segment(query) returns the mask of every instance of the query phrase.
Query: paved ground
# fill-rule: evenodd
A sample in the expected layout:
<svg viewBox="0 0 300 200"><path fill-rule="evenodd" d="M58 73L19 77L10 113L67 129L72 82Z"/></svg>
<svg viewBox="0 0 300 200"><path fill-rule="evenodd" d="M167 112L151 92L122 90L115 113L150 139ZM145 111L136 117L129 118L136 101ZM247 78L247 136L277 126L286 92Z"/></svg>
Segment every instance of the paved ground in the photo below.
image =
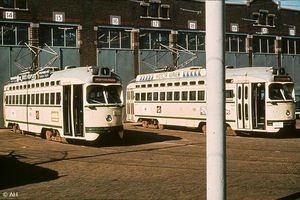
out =
<svg viewBox="0 0 300 200"><path fill-rule="evenodd" d="M51 142L35 137L16 134L4 129L0 129L0 199L51 199L198 199L206 199L206 170L205 135L194 131L165 129L166 130L148 129L126 123L126 139L121 143L114 143L97 147ZM227 137L227 199L300 199L300 129L293 137L280 139L257 137Z"/></svg>

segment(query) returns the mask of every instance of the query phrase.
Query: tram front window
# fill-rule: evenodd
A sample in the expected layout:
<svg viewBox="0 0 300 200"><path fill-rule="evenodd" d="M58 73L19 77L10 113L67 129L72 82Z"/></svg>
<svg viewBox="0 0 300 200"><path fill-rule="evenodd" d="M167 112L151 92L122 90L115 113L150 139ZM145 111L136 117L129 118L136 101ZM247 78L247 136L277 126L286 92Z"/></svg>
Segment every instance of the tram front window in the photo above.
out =
<svg viewBox="0 0 300 200"><path fill-rule="evenodd" d="M87 89L87 102L91 104L106 104L117 103L121 103L120 95L118 93L117 87L115 86L110 86L104 87L106 86L102 86L96 85L98 86L89 86Z"/></svg>
<svg viewBox="0 0 300 200"><path fill-rule="evenodd" d="M274 83L269 86L269 98L272 100L293 100L292 91L293 93L293 84L284 84Z"/></svg>

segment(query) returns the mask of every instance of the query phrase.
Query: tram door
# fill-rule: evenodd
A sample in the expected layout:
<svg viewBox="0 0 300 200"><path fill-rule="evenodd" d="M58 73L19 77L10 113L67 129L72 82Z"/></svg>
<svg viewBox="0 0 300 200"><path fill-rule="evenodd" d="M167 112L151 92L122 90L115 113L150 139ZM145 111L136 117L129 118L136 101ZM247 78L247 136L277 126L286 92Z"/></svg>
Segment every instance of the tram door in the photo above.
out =
<svg viewBox="0 0 300 200"><path fill-rule="evenodd" d="M128 89L126 95L126 100L127 98L126 105L126 111L127 117L126 115L126 120L131 121L135 120L134 119L134 91L132 89Z"/></svg>
<svg viewBox="0 0 300 200"><path fill-rule="evenodd" d="M67 86L63 86L63 96L62 94L63 100L63 119L64 135L73 135L72 127L71 114L72 110L71 103L72 99L71 92L71 86L69 85Z"/></svg>
<svg viewBox="0 0 300 200"><path fill-rule="evenodd" d="M69 85L67 86L63 86L63 114L64 134L67 135L81 137L83 136L83 89L82 85Z"/></svg>
<svg viewBox="0 0 300 200"><path fill-rule="evenodd" d="M248 83L240 83L242 84L237 84L237 122L238 129L250 129L251 127L251 109L250 111L251 105L251 91L250 84Z"/></svg>
<svg viewBox="0 0 300 200"><path fill-rule="evenodd" d="M265 84L263 83L253 83L252 86L252 100L253 104L252 108L253 118L253 128L256 129L265 129L265 104L266 106L265 97Z"/></svg>

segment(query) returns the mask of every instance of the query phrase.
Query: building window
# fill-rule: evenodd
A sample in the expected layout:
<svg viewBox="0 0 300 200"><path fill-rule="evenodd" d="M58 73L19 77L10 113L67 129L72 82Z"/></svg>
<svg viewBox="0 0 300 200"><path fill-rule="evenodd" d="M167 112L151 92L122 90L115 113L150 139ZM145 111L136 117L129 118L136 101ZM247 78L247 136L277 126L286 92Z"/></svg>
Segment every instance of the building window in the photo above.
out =
<svg viewBox="0 0 300 200"><path fill-rule="evenodd" d="M155 18L156 16L156 19L159 15L159 4L157 3L151 3L150 6L150 17L154 17Z"/></svg>
<svg viewBox="0 0 300 200"><path fill-rule="evenodd" d="M14 8L14 0L3 0L3 7L6 8Z"/></svg>
<svg viewBox="0 0 300 200"><path fill-rule="evenodd" d="M40 31L40 35L41 35L40 39L41 43L40 45L46 44L50 46L54 46L71 47L76 47L77 45L77 27L69 27L49 26L41 26Z"/></svg>
<svg viewBox="0 0 300 200"><path fill-rule="evenodd" d="M178 35L178 44L182 47L189 50L205 50L205 35L201 33L189 32L179 32Z"/></svg>
<svg viewBox="0 0 300 200"><path fill-rule="evenodd" d="M269 15L268 10L261 10L258 12L254 12L253 14L253 18L255 21L254 26L268 26L275 27L275 18L276 20L275 14L270 14Z"/></svg>
<svg viewBox="0 0 300 200"><path fill-rule="evenodd" d="M27 0L4 0L0 1L0 7L6 8L10 8L15 9L13 8L22 9L27 9Z"/></svg>
<svg viewBox="0 0 300 200"><path fill-rule="evenodd" d="M254 37L253 40L253 51L257 53L275 53L275 38L269 37Z"/></svg>
<svg viewBox="0 0 300 200"><path fill-rule="evenodd" d="M271 26L275 26L275 18L276 18L274 14L269 14L267 20L268 20L267 23L268 21L267 25Z"/></svg>
<svg viewBox="0 0 300 200"><path fill-rule="evenodd" d="M169 18L169 12L170 6L168 5L161 5L161 13L160 14L162 18Z"/></svg>
<svg viewBox="0 0 300 200"><path fill-rule="evenodd" d="M246 52L246 36L238 35L227 35L226 38L226 51L231 52Z"/></svg>
<svg viewBox="0 0 300 200"><path fill-rule="evenodd" d="M141 5L141 17L147 17L148 15L148 10L149 4L144 3L144 4Z"/></svg>
<svg viewBox="0 0 300 200"><path fill-rule="evenodd" d="M98 48L119 48L117 49L124 48L131 48L131 41L130 32L126 32L125 30L121 29L107 29L103 28L99 29L98 28L97 36L98 44Z"/></svg>
<svg viewBox="0 0 300 200"><path fill-rule="evenodd" d="M170 14L169 13L170 7L169 5L161 4L161 2L159 1L151 2L151 1L148 3L143 2L139 5L141 6L141 10L140 17L143 18L157 18L168 19L170 18Z"/></svg>
<svg viewBox="0 0 300 200"><path fill-rule="evenodd" d="M267 13L265 12L260 12L258 21L260 25L266 25L267 17Z"/></svg>
<svg viewBox="0 0 300 200"><path fill-rule="evenodd" d="M0 25L0 45L24 45L25 41L27 44L28 42L29 25L25 25L9 24L2 24L4 25Z"/></svg>
<svg viewBox="0 0 300 200"><path fill-rule="evenodd" d="M283 38L282 41L282 53L289 54L300 54L300 39L296 40L297 39Z"/></svg>
<svg viewBox="0 0 300 200"><path fill-rule="evenodd" d="M153 31L148 31L144 30L140 32L140 37L139 41L140 45L140 49L162 49L161 44L168 46L169 44L169 36L170 32L165 32L159 31L161 32Z"/></svg>

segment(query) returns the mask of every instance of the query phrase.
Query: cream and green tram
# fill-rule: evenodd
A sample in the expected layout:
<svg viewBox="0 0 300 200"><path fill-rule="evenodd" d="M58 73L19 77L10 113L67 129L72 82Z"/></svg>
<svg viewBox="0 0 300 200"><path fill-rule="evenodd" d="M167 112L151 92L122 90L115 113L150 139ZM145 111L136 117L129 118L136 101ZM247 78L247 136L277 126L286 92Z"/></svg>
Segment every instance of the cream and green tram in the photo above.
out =
<svg viewBox="0 0 300 200"><path fill-rule="evenodd" d="M29 132L40 134L42 138L53 139L75 139L89 141L94 141L98 139L100 135L110 135L123 137L123 112L124 108L123 101L123 92L121 80L119 76L112 72L106 67L66 67L66 69L59 71L45 69L34 73L24 73L12 78L10 82L4 86L4 123L6 127L12 127L14 131Z"/></svg>
<svg viewBox="0 0 300 200"><path fill-rule="evenodd" d="M226 103L225 107L227 134L235 134L239 132L249 133L254 132L261 132L273 134L295 129L295 102L294 85L290 76L286 74L284 68L276 69L268 67L248 67L244 68L226 68L226 89L225 93ZM206 131L206 98L208 91L206 89L206 70L199 67L189 67L169 72L165 72L139 75L127 85L126 106L126 117L127 121L136 122L141 122L144 127L152 126L162 128L166 125L191 127L198 128L204 132Z"/></svg>

